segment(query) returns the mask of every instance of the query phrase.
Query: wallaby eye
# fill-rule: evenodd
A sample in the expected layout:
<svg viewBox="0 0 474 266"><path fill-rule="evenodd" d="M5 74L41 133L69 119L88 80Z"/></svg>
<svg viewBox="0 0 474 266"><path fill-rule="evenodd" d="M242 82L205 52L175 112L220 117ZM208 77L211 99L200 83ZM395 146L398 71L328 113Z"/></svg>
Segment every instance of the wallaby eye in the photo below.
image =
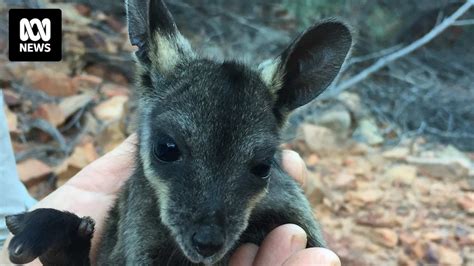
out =
<svg viewBox="0 0 474 266"><path fill-rule="evenodd" d="M166 162L171 162L176 161L181 158L181 153L175 141L170 138L166 139L167 140L162 141L156 145L155 146L153 152L156 158L161 161Z"/></svg>
<svg viewBox="0 0 474 266"><path fill-rule="evenodd" d="M268 163L259 163L251 168L251 173L258 177L265 178L269 176L271 168L271 165Z"/></svg>

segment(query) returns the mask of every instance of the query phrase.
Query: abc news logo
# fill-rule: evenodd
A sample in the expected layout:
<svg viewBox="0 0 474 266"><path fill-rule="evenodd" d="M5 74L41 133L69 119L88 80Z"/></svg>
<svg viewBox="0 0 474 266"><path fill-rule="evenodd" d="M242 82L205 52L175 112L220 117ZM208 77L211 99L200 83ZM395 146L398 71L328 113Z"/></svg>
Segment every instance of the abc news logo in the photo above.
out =
<svg viewBox="0 0 474 266"><path fill-rule="evenodd" d="M11 9L9 12L9 57L10 61L60 61L62 58L62 36L61 13L61 9Z"/></svg>

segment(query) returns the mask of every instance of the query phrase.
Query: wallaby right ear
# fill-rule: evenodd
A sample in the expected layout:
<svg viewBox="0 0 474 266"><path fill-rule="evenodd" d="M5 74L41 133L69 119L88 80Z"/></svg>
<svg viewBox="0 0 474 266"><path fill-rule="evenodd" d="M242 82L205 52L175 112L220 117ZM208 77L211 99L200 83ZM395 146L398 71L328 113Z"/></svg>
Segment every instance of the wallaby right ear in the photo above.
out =
<svg viewBox="0 0 474 266"><path fill-rule="evenodd" d="M129 36L131 44L138 47L136 54L138 60L143 64L150 66L157 67L159 72L165 74L173 69L179 61L194 55L189 43L179 32L171 14L167 8L163 0L126 0L126 11L127 15Z"/></svg>
<svg viewBox="0 0 474 266"><path fill-rule="evenodd" d="M303 105L311 101L326 89L331 83L337 75L347 57L352 45L352 38L350 29L346 24L338 20L330 19L315 24L305 31L290 44L279 57L271 61L266 62L260 66L262 79L266 82L276 99L275 105L275 109L280 116L284 116L294 109Z"/></svg>

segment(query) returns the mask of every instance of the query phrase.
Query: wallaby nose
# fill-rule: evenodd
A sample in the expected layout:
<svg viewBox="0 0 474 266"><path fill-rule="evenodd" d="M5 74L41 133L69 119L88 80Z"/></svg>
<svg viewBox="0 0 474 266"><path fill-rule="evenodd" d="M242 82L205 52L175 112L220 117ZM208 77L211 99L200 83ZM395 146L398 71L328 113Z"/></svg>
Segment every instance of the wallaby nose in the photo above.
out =
<svg viewBox="0 0 474 266"><path fill-rule="evenodd" d="M197 232L193 234L192 239L193 244L198 253L205 257L209 257L213 255L223 247L224 241L224 236L220 228L213 226L201 226Z"/></svg>

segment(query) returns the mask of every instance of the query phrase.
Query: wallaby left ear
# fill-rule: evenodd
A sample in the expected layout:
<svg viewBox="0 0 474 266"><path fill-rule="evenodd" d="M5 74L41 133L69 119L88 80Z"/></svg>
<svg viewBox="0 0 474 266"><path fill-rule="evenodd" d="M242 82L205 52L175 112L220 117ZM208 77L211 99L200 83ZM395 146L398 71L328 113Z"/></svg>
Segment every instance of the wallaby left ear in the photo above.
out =
<svg viewBox="0 0 474 266"><path fill-rule="evenodd" d="M129 36L131 44L138 47L136 54L138 60L145 66L150 66L157 67L159 72L165 75L173 70L174 67L181 61L189 57L193 57L194 53L188 41L180 33L171 14L167 8L163 0L126 0L126 11L127 15Z"/></svg>
<svg viewBox="0 0 474 266"><path fill-rule="evenodd" d="M266 82L276 97L276 103L275 107L280 113L284 114L296 108L306 104L315 98L327 88L332 82L339 72L347 56L352 45L352 38L350 30L344 23L334 20L327 20L314 25L304 32L278 57L272 61L261 66L262 79Z"/></svg>

